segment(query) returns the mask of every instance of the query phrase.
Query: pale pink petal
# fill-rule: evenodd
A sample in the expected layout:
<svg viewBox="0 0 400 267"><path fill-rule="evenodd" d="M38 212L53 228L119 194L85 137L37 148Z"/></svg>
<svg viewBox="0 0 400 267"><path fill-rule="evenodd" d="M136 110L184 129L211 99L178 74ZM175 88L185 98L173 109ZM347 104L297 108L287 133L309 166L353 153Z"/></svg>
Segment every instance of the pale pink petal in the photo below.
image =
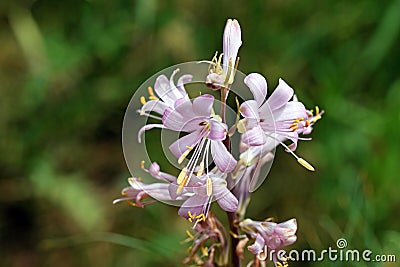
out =
<svg viewBox="0 0 400 267"><path fill-rule="evenodd" d="M237 210L238 205L238 201L236 197L234 196L232 192L229 191L226 186L220 186L221 188L219 189L215 188L216 192L217 191L214 195L220 207L224 210L229 212L233 212ZM214 191L214 186L213 189Z"/></svg>
<svg viewBox="0 0 400 267"><path fill-rule="evenodd" d="M187 146L192 147L193 147L202 139L201 130L199 130L188 134L178 139L178 140L171 144L169 148L176 158L178 158L188 149Z"/></svg>
<svg viewBox="0 0 400 267"><path fill-rule="evenodd" d="M230 60L231 60L233 67L235 63L238 52L239 49L242 43L241 38L241 29L239 24L237 20L228 19L224 30L223 41L223 55L224 53L223 60L223 68L226 74L228 64Z"/></svg>
<svg viewBox="0 0 400 267"><path fill-rule="evenodd" d="M186 91L184 87L184 85L190 83L192 80L193 76L188 74L184 75L182 75L178 80L177 84L177 88L182 94L183 95L188 99L188 96Z"/></svg>
<svg viewBox="0 0 400 267"><path fill-rule="evenodd" d="M185 96L173 85L172 87L170 82L168 79L165 75L160 75L156 80L154 87L154 89L159 98L163 100L168 106L172 107L177 99L183 98ZM173 79L173 76L171 76L171 79Z"/></svg>
<svg viewBox="0 0 400 267"><path fill-rule="evenodd" d="M257 103L259 108L261 106L265 99L267 94L267 82L266 80L261 74L257 73L252 73L245 77L244 82L249 88L252 93L254 97L254 99Z"/></svg>
<svg viewBox="0 0 400 267"><path fill-rule="evenodd" d="M248 249L252 254L257 255L261 254L263 251L265 246L265 242L263 238L260 234L257 234L255 241L252 245L248 246Z"/></svg>
<svg viewBox="0 0 400 267"><path fill-rule="evenodd" d="M216 141L221 141L225 140L227 131L227 125L218 121L213 120L209 120L210 126L210 131L208 137L210 139Z"/></svg>
<svg viewBox="0 0 400 267"><path fill-rule="evenodd" d="M294 90L285 82L281 79L279 79L279 83L277 87L270 96L265 104L268 104L271 110L275 110L278 109L286 104L292 97L294 93Z"/></svg>
<svg viewBox="0 0 400 267"><path fill-rule="evenodd" d="M224 145L221 141L215 141L211 140L211 152L214 162L221 172L226 173L231 172L235 167L237 163L237 162L234 158L228 151Z"/></svg>
<svg viewBox="0 0 400 267"><path fill-rule="evenodd" d="M193 100L193 106L192 106L194 114L195 114L199 116L209 117L211 113L213 104L214 104L214 98L213 96L208 94L204 94L204 95L199 96Z"/></svg>
<svg viewBox="0 0 400 267"><path fill-rule="evenodd" d="M267 139L262 128L261 130L261 127L257 126L249 130L242 134L242 142L251 146L258 146L263 145L266 141Z"/></svg>
<svg viewBox="0 0 400 267"><path fill-rule="evenodd" d="M190 212L193 215L199 215L203 213L207 204L208 198L208 196L195 195L190 197L182 204L182 205L179 210L178 213L181 217L188 219L189 217L188 213Z"/></svg>
<svg viewBox="0 0 400 267"><path fill-rule="evenodd" d="M258 120L259 118L258 107L259 107L258 103L254 100L250 100L243 102L240 107L240 112L244 118L253 118Z"/></svg>
<svg viewBox="0 0 400 267"><path fill-rule="evenodd" d="M159 100L150 100L145 103L140 110L141 115L142 114L146 112L155 112L161 115L163 115L164 112L167 107L168 109L168 105L163 102Z"/></svg>
<svg viewBox="0 0 400 267"><path fill-rule="evenodd" d="M138 137L138 142L141 143L141 137L144 132L153 128L165 128L164 125L160 124L148 124L142 127L141 128L138 132L137 139Z"/></svg>

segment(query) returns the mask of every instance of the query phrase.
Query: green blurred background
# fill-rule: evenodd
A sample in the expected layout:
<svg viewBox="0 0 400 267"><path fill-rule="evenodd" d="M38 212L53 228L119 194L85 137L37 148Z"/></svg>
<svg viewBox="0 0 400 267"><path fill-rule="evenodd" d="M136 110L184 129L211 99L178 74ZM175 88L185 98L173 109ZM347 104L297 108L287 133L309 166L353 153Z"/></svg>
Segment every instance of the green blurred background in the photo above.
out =
<svg viewBox="0 0 400 267"><path fill-rule="evenodd" d="M176 208L157 203L140 210L124 204L112 205L129 175L122 153L121 130L125 109L136 88L150 76L164 68L177 63L211 58L216 50L221 51L223 27L227 18L237 18L242 26L243 45L240 51L240 70L247 73L258 71L266 76L272 90L281 76L295 88L299 97L311 108L317 104L327 112L324 118L316 125L312 142L301 142L297 151L316 166L316 173L308 173L280 148L268 179L254 195L247 215L259 220L272 216L280 222L296 216L299 224L298 241L291 248L313 248L317 250L335 247L337 238L346 238L351 249L370 249L376 254L396 254L398 263L291 263L290 266L400 266L400 184L399 180L400 144L400 1L235 1L197 1L117 0L26 1L0 1L0 266L180 266L187 246L180 244L191 225L176 215ZM160 162L163 168L168 171L168 163Z"/></svg>

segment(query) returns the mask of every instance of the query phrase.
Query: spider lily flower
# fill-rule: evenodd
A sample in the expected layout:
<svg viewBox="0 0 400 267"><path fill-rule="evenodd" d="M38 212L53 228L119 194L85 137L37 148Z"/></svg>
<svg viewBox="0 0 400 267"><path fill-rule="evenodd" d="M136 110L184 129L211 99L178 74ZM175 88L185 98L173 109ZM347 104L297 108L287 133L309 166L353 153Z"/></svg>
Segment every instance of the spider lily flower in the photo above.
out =
<svg viewBox="0 0 400 267"><path fill-rule="evenodd" d="M191 192L193 194L187 198L181 206L178 212L180 216L185 218L192 222L198 223L206 219L212 202L214 198L222 209L229 212L234 212L238 206L238 200L227 187L227 181L223 178L223 174L218 171L213 171L200 176L194 176L183 190L184 195L188 196ZM170 192L175 192L177 187L182 185L171 184Z"/></svg>
<svg viewBox="0 0 400 267"><path fill-rule="evenodd" d="M224 30L223 39L223 52L217 59L217 52L212 60L212 64L210 67L209 74L206 79L206 83L209 88L215 90L219 89L223 86L227 86L232 84L234 80L234 76L237 68L238 63L238 59L237 55L239 49L242 44L241 35L241 29L239 24L237 20L228 19Z"/></svg>
<svg viewBox="0 0 400 267"><path fill-rule="evenodd" d="M143 107L137 111L143 116L147 116L161 120L162 118L149 113L154 112L162 116L167 108L173 108L176 101L179 100L189 100L189 97L184 87L185 84L190 83L192 79L192 75L186 74L181 76L178 80L177 85L175 85L174 80L175 75L180 71L177 68L172 74L169 80L165 75L160 75L156 80L154 86L154 90L150 87L148 87L149 98L148 102L145 97L141 96L140 100ZM143 131L148 130L155 127L160 127L160 124L150 124L141 128L138 134L138 138L140 143L140 138Z"/></svg>
<svg viewBox="0 0 400 267"><path fill-rule="evenodd" d="M296 149L298 140L308 140L299 136L299 134L308 134L312 130L311 126L320 118L322 113L318 113L315 117L310 117L310 112L306 110L303 104L295 98L291 100L294 96L294 90L280 78L278 86L269 97L266 101L264 101L267 95L267 83L264 77L257 73L252 73L247 76L244 81L253 94L255 100L248 100L241 104L240 108L240 112L244 118L239 122L238 129L242 133L242 141L251 146L259 146L268 143L274 147L279 144L285 147L287 152L291 153L297 160L300 164L309 170L314 171L314 168L306 161L296 155L293 151ZM283 142L287 140L291 140L291 144L286 146Z"/></svg>
<svg viewBox="0 0 400 267"><path fill-rule="evenodd" d="M229 152L223 143L227 134L227 125L221 122L219 116L212 116L212 107L214 100L213 96L206 94L193 99L193 104L190 100L177 101L174 109L167 109L164 113L162 122L164 127L173 131L186 132L189 134L180 138L168 147L171 151L178 159L180 165L191 152L192 156L178 178L178 183L181 187L178 188L178 192L188 183L195 171L199 177L204 171L204 166L208 167L208 155L210 151L213 160L220 171L224 173L232 171L238 162L233 157Z"/></svg>
<svg viewBox="0 0 400 267"><path fill-rule="evenodd" d="M256 241L252 245L248 246L248 250L255 255L259 257L266 257L269 250L274 250L275 252L281 249L286 246L293 244L297 239L296 235L297 227L297 223L296 219L292 219L281 223L277 223L265 221L254 221L250 219L246 219L239 223L239 227L246 233ZM274 253L274 262L277 263L276 255Z"/></svg>
<svg viewBox="0 0 400 267"><path fill-rule="evenodd" d="M131 205L137 207L143 208L145 205L153 203L157 201L170 201L176 199L172 199L169 193L169 184L165 183L158 183L146 184L142 182L140 178L132 177L128 179L130 186L123 189L121 193L123 197L113 201L113 205L114 204L124 201L127 201ZM157 200L150 200L146 202L141 202L145 199L151 197Z"/></svg>

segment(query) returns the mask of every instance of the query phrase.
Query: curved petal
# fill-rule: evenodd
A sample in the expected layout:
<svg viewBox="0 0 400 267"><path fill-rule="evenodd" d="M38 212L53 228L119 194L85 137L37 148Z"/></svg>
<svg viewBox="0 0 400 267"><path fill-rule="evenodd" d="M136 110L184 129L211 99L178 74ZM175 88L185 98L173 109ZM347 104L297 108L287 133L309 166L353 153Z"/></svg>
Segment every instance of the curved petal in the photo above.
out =
<svg viewBox="0 0 400 267"><path fill-rule="evenodd" d="M199 215L203 213L204 213L205 208L206 204L207 206L208 196L192 195L194 196L189 197L182 205L178 212L180 216L185 218L188 219L189 217L188 213L190 212L193 215Z"/></svg>
<svg viewBox="0 0 400 267"><path fill-rule="evenodd" d="M255 241L252 245L248 246L248 249L252 254L257 255L261 254L263 251L265 246L265 242L263 238L260 234L257 234Z"/></svg>
<svg viewBox="0 0 400 267"><path fill-rule="evenodd" d="M137 139L138 137L138 142L141 143L141 137L144 132L153 128L165 128L164 125L160 124L150 124L143 126L138 132Z"/></svg>
<svg viewBox="0 0 400 267"><path fill-rule="evenodd" d="M178 131L182 131L186 121L186 119L182 116L183 115L175 110L171 110L173 109L169 108L165 110L165 111L162 118L162 122L165 127L171 130Z"/></svg>
<svg viewBox="0 0 400 267"><path fill-rule="evenodd" d="M145 112L149 112L153 111L161 115L163 115L163 114L167 107L168 109L168 105L163 102L159 100L150 100L145 103L140 110L140 114L144 114Z"/></svg>
<svg viewBox="0 0 400 267"><path fill-rule="evenodd" d="M264 133L264 132L260 126L257 126L249 130L242 134L242 142L251 146L258 146L263 145L266 141L267 139Z"/></svg>
<svg viewBox="0 0 400 267"><path fill-rule="evenodd" d="M261 106L265 99L267 94L267 82L266 80L261 74L257 73L252 73L245 77L244 82L249 88L252 93L254 97L254 99L257 103L259 108Z"/></svg>
<svg viewBox="0 0 400 267"><path fill-rule="evenodd" d="M259 118L258 107L259 107L258 103L254 100L249 100L242 103L239 110L243 117L248 118L253 118L258 120Z"/></svg>
<svg viewBox="0 0 400 267"><path fill-rule="evenodd" d="M215 141L221 141L225 140L227 132L227 125L218 121L214 120L209 120L210 126L210 131L209 133L208 138Z"/></svg>
<svg viewBox="0 0 400 267"><path fill-rule="evenodd" d="M224 145L221 141L215 141L211 140L211 152L214 162L221 172L226 173L231 172L235 167L237 163L237 162L234 158L228 151Z"/></svg>
<svg viewBox="0 0 400 267"><path fill-rule="evenodd" d="M281 79L279 79L279 83L277 87L270 96L265 104L268 104L272 111L278 109L286 104L292 97L294 93L294 90L285 82Z"/></svg>
<svg viewBox="0 0 400 267"><path fill-rule="evenodd" d="M238 206L238 202L237 198L233 195L233 193L229 191L225 185L224 187L219 190L218 194L214 194L215 197L220 207L224 210L229 212L233 212L237 210Z"/></svg>
<svg viewBox="0 0 400 267"><path fill-rule="evenodd" d="M170 151L173 153L176 158L178 158L188 149L187 146L192 147L193 147L198 144L202 137L200 129L180 138L169 146Z"/></svg>
<svg viewBox="0 0 400 267"><path fill-rule="evenodd" d="M242 44L241 37L241 29L239 24L237 20L228 19L224 30L223 41L223 68L226 74L227 69L230 59L231 61L233 66L232 67L235 65L236 59L238 52L239 49Z"/></svg>
<svg viewBox="0 0 400 267"><path fill-rule="evenodd" d="M192 106L194 114L201 116L208 117L209 117L211 113L213 104L214 102L214 98L213 96L208 94L204 94L199 96L193 100L193 104Z"/></svg>
<svg viewBox="0 0 400 267"><path fill-rule="evenodd" d="M162 99L168 106L172 107L177 99L182 98L185 96L174 86L170 86L170 82L168 79L165 75L160 75L156 80L155 82L154 89L160 99ZM173 78L172 76L171 79Z"/></svg>
<svg viewBox="0 0 400 267"><path fill-rule="evenodd" d="M192 80L193 76L189 74L184 74L186 75L182 75L178 80L176 88L183 94L186 99L190 99L189 98L186 91L184 87L184 85L190 83Z"/></svg>

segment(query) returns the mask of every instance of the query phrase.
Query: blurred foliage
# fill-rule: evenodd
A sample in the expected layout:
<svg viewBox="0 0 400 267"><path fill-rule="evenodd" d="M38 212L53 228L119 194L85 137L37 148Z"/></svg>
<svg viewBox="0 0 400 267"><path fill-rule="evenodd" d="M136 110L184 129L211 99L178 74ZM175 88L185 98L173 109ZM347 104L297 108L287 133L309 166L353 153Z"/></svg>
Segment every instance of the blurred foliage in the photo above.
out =
<svg viewBox="0 0 400 267"><path fill-rule="evenodd" d="M370 249L375 253L396 254L400 261L400 226L397 214L400 208L398 165L400 161L400 52L400 1L236 1L232 1L124 0L112 1L98 0L78 1L22 0L0 2L0 206L0 266L178 266L185 255L186 246L179 244L190 224L177 216L175 208L156 203L142 210L123 205L112 206L112 200L117 197L129 174L124 162L121 146L121 127L125 109L135 89L151 75L165 67L181 62L211 58L216 50L221 51L222 32L226 19L233 17L240 21L243 33L240 68L244 72L258 71L266 75L273 89L281 76L297 90L297 95L310 107L318 103L326 112L324 119L316 125L312 142L302 142L297 150L315 165L318 171L310 175L280 148L269 177L253 197L248 216L260 220L273 215L279 222L295 216L299 221L298 241L292 248L334 248L337 238L346 237L350 248ZM395 264L324 262L320 263L291 263L290 266L399 266Z"/></svg>

